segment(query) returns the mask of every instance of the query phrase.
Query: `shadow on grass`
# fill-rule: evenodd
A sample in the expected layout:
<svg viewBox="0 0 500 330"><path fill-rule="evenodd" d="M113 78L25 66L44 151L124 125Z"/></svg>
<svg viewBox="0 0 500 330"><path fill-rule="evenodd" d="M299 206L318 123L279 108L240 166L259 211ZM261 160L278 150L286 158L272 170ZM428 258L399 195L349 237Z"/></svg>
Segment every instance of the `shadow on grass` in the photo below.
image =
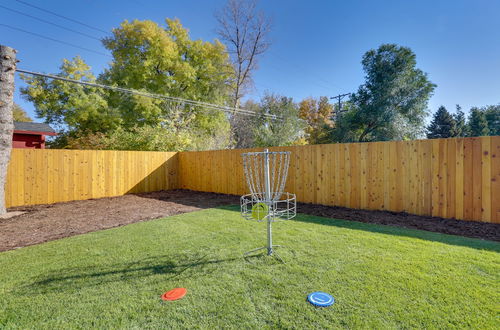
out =
<svg viewBox="0 0 500 330"><path fill-rule="evenodd" d="M350 220L343 220L303 214L297 214L296 218L290 221L297 221L349 229L366 231L376 233L414 238L447 244L467 247L482 250L487 250L496 252L500 252L500 243L493 241L479 239L433 232L423 230L413 229L388 225L374 224L367 223ZM239 206L235 205L221 206L217 208L220 209L239 212Z"/></svg>
<svg viewBox="0 0 500 330"><path fill-rule="evenodd" d="M86 288L114 282L128 282L157 275L166 275L160 280L174 280L181 277L187 277L191 278L210 274L217 270L221 263L243 260L243 257L212 260L206 255L171 255L152 257L129 263L121 263L82 267L66 268L62 268L39 276L36 281L19 287L14 291L18 294L23 295L44 294L54 292L71 292ZM246 257L249 258L258 258L259 256Z"/></svg>

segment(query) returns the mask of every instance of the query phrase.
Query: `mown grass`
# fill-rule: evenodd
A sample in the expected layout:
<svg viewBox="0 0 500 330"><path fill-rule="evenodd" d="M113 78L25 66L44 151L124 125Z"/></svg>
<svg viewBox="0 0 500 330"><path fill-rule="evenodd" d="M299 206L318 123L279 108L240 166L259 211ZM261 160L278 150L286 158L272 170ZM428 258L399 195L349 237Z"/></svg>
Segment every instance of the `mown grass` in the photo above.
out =
<svg viewBox="0 0 500 330"><path fill-rule="evenodd" d="M294 220L274 225L274 243L288 246L279 251L286 264L265 256L242 257L243 252L265 244L265 225L242 220L234 206L190 213L64 239L0 254L0 328L214 328L316 328L337 327L360 328L500 328L498 317L500 244L492 242L406 229L300 215ZM307 294L318 289L333 294L337 302L330 308L315 308L305 301ZM174 287L187 287L188 293L184 299L173 302L162 302L159 295Z"/></svg>

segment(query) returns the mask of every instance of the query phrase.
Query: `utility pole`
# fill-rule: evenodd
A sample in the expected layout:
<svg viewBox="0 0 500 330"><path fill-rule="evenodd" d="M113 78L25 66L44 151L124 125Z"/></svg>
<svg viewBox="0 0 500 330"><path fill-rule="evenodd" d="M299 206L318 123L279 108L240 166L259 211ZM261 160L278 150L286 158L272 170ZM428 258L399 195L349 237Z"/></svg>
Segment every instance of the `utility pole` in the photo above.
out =
<svg viewBox="0 0 500 330"><path fill-rule="evenodd" d="M350 95L352 93L347 93L343 94L340 94L336 96L330 97L330 99L338 99L338 106L337 110L335 114L335 119L338 120L339 118L340 112L341 114L341 109L342 105L341 100L345 97Z"/></svg>
<svg viewBox="0 0 500 330"><path fill-rule="evenodd" d="M13 113L14 77L16 69L16 50L6 46L0 45L0 215L4 215L6 212L5 201L5 187L7 172L7 168L9 163L12 145L13 125Z"/></svg>

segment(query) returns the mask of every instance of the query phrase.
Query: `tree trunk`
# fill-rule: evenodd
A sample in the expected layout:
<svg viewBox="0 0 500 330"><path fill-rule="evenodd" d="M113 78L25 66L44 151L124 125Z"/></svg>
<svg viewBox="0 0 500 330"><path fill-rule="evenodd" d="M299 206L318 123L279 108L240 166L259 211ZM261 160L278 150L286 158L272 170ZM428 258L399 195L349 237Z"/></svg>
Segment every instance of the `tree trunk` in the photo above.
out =
<svg viewBox="0 0 500 330"><path fill-rule="evenodd" d="M5 214L6 212L5 201L5 187L7 172L12 146L13 124L13 116L12 112L13 106L14 84L14 77L16 69L16 50L6 46L0 45L0 215Z"/></svg>

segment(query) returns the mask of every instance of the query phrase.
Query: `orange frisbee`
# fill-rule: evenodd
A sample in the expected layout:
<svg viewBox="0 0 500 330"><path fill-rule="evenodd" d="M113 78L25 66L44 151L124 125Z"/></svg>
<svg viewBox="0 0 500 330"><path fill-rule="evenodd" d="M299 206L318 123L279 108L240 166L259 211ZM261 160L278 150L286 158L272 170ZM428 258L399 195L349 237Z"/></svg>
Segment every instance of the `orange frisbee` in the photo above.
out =
<svg viewBox="0 0 500 330"><path fill-rule="evenodd" d="M166 292L161 296L162 300L170 301L177 300L182 298L186 295L187 291L187 289L183 288L176 288Z"/></svg>

